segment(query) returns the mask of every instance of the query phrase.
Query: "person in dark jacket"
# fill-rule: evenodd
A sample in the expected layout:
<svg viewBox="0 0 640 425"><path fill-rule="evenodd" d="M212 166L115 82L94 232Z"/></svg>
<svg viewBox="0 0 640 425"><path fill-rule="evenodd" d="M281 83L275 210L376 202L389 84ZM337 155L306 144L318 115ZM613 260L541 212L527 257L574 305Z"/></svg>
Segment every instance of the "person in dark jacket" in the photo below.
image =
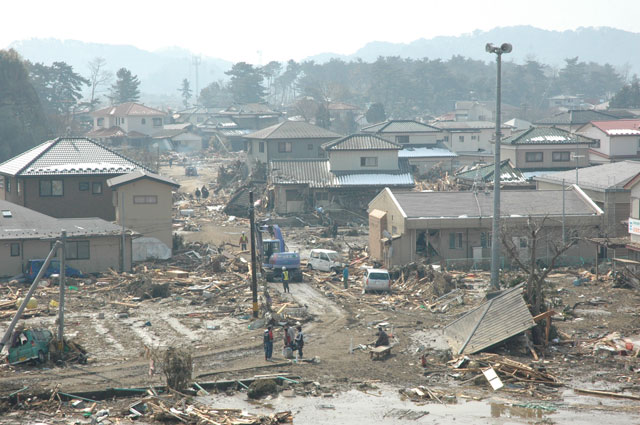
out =
<svg viewBox="0 0 640 425"><path fill-rule="evenodd" d="M265 354L265 361L270 361L272 356L273 346L273 334L272 327L270 324L264 332L263 341L264 350Z"/></svg>
<svg viewBox="0 0 640 425"><path fill-rule="evenodd" d="M375 343L375 347L385 346L389 346L390 345L389 340L389 338L387 334L384 330L382 326L379 326L378 329L379 330L378 334L378 338Z"/></svg>
<svg viewBox="0 0 640 425"><path fill-rule="evenodd" d="M294 343L294 347L298 350L298 354L301 359L303 356L304 336L302 330L301 325L297 325L297 334L295 337Z"/></svg>

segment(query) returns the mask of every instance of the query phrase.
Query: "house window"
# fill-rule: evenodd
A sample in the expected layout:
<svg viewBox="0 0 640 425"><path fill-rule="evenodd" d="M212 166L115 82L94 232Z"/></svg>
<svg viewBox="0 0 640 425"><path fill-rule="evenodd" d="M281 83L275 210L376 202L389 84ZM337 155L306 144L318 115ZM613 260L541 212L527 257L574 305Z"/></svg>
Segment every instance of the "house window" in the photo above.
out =
<svg viewBox="0 0 640 425"><path fill-rule="evenodd" d="M97 121L97 126L99 127L103 127L104 125L104 118L98 118Z"/></svg>
<svg viewBox="0 0 640 425"><path fill-rule="evenodd" d="M10 255L13 257L20 256L20 244L18 243L11 243L10 246Z"/></svg>
<svg viewBox="0 0 640 425"><path fill-rule="evenodd" d="M157 204L157 196L155 195L135 195L133 198L133 203L136 204Z"/></svg>
<svg viewBox="0 0 640 425"><path fill-rule="evenodd" d="M278 142L278 152L281 153L287 153L292 151L292 143L290 142Z"/></svg>
<svg viewBox="0 0 640 425"><path fill-rule="evenodd" d="M158 127L162 126L162 118L154 118L152 119L153 125L154 127Z"/></svg>
<svg viewBox="0 0 640 425"><path fill-rule="evenodd" d="M360 157L360 165L363 167L377 167L378 165L378 158L376 157Z"/></svg>
<svg viewBox="0 0 640 425"><path fill-rule="evenodd" d="M21 184L20 180L17 180L16 182L17 194L19 195L21 191Z"/></svg>
<svg viewBox="0 0 640 425"><path fill-rule="evenodd" d="M79 191L88 191L89 189L89 182L79 182L79 188L78 186Z"/></svg>
<svg viewBox="0 0 640 425"><path fill-rule="evenodd" d="M141 119L141 124L144 125L146 125L146 119L144 118Z"/></svg>
<svg viewBox="0 0 640 425"><path fill-rule="evenodd" d="M480 241L482 249L483 248L490 248L492 243L492 233L490 232L481 232L480 237Z"/></svg>
<svg viewBox="0 0 640 425"><path fill-rule="evenodd" d="M318 158L323 158L325 157L325 153L321 146L318 146Z"/></svg>
<svg viewBox="0 0 640 425"><path fill-rule="evenodd" d="M478 140L478 136L476 135L471 135L471 140Z"/></svg>
<svg viewBox="0 0 640 425"><path fill-rule="evenodd" d="M445 135L443 139L446 143L447 142L449 141L449 136L447 135Z"/></svg>
<svg viewBox="0 0 640 425"><path fill-rule="evenodd" d="M260 143L259 141L259 151L260 153L264 153L265 142L261 141Z"/></svg>
<svg viewBox="0 0 640 425"><path fill-rule="evenodd" d="M313 144L309 143L311 144L308 144L307 148L309 151L313 150Z"/></svg>
<svg viewBox="0 0 640 425"><path fill-rule="evenodd" d="M11 193L11 177L7 176L5 176L5 189L7 193Z"/></svg>
<svg viewBox="0 0 640 425"><path fill-rule="evenodd" d="M92 185L92 194L102 194L103 191L102 182L93 182Z"/></svg>
<svg viewBox="0 0 640 425"><path fill-rule="evenodd" d="M328 192L316 192L316 201L328 201Z"/></svg>
<svg viewBox="0 0 640 425"><path fill-rule="evenodd" d="M555 162L559 162L570 161L570 152L566 151L562 152L552 152L552 161Z"/></svg>
<svg viewBox="0 0 640 425"><path fill-rule="evenodd" d="M63 184L63 180L40 180L39 185L40 197L59 197L64 195Z"/></svg>
<svg viewBox="0 0 640 425"><path fill-rule="evenodd" d="M460 232L450 232L449 235L449 248L452 249L462 249L462 233Z"/></svg>
<svg viewBox="0 0 640 425"><path fill-rule="evenodd" d="M463 143L464 141L464 137L465 136L461 135L459 137L459 142Z"/></svg>
<svg viewBox="0 0 640 425"><path fill-rule="evenodd" d="M125 118L121 118L121 123L124 124L125 122Z"/></svg>
<svg viewBox="0 0 640 425"><path fill-rule="evenodd" d="M90 257L89 241L66 241L66 251L65 253L66 259L72 260L89 259Z"/></svg>
<svg viewBox="0 0 640 425"><path fill-rule="evenodd" d="M528 162L543 162L543 152L526 152L525 157L525 161Z"/></svg>
<svg viewBox="0 0 640 425"><path fill-rule="evenodd" d="M528 239L525 237L520 237L519 240L519 248L527 248L528 246Z"/></svg>
<svg viewBox="0 0 640 425"><path fill-rule="evenodd" d="M403 144L407 144L411 141L409 141L409 136L407 135L399 135L395 137L395 139L396 143Z"/></svg>

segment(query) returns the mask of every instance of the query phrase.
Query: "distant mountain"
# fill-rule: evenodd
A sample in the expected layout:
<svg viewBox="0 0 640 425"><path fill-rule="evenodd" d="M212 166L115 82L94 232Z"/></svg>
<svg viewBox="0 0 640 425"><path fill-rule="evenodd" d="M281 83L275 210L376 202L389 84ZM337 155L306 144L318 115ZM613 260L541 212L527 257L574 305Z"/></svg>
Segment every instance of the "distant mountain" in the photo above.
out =
<svg viewBox="0 0 640 425"><path fill-rule="evenodd" d="M513 52L504 56L504 60L510 60L520 63L531 58L553 66L563 66L565 58L578 56L581 61L602 63L608 63L620 69L629 64L632 72L640 73L640 55L635 54L640 46L640 34L607 27L592 27L563 31L550 31L528 26L497 27L488 31L479 31L459 36L442 36L429 39L419 39L409 43L393 43L377 41L368 43L351 55L340 55L329 53L323 53L306 59L323 63L334 57L346 60L352 60L359 58L367 62L375 61L379 56L395 56L418 59L426 57L432 59L448 59L452 56L458 55L486 61L495 60L485 52L485 45L489 42L496 44L507 42L513 44Z"/></svg>
<svg viewBox="0 0 640 425"><path fill-rule="evenodd" d="M114 45L91 43L73 40L43 39L32 39L14 42L9 47L14 48L28 61L49 64L55 61L63 61L73 66L74 70L84 76L89 76L88 62L97 57L106 59L106 68L114 73L121 67L128 68L140 78L143 101L151 101L155 104L174 103L180 96L178 89L185 77L190 81L191 89L195 94L195 68L193 64L193 54L188 50L178 47L170 47L151 52L128 45ZM199 69L199 89L214 81L227 78L224 72L231 68L232 63L221 59L206 57L202 57Z"/></svg>

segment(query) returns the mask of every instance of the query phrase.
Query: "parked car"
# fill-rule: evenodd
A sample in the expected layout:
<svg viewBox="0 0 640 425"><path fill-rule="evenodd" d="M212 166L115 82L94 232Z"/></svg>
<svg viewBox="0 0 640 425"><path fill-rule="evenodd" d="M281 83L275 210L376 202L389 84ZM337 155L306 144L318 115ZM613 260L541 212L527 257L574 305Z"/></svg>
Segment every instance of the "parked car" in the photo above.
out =
<svg viewBox="0 0 640 425"><path fill-rule="evenodd" d="M32 283L35 278L42 267L45 261L44 259L32 259L27 262L26 270L24 274L27 281ZM42 277L49 277L53 274L60 274L60 260L51 260L48 267ZM84 277L83 273L80 271L65 264L65 274L67 277L78 278Z"/></svg>
<svg viewBox="0 0 640 425"><path fill-rule="evenodd" d="M363 278L363 293L372 292L391 292L390 275L386 269L378 269L370 268L365 271Z"/></svg>
<svg viewBox="0 0 640 425"><path fill-rule="evenodd" d="M344 266L340 256L336 251L324 249L312 249L307 265L307 268L314 269L327 272L331 271L340 272Z"/></svg>
<svg viewBox="0 0 640 425"><path fill-rule="evenodd" d="M8 360L10 364L14 364L26 362L32 360L36 360L42 364L46 361L49 351L49 344L53 337L52 333L46 329L27 329L15 334L12 340L12 343L9 349L9 355Z"/></svg>

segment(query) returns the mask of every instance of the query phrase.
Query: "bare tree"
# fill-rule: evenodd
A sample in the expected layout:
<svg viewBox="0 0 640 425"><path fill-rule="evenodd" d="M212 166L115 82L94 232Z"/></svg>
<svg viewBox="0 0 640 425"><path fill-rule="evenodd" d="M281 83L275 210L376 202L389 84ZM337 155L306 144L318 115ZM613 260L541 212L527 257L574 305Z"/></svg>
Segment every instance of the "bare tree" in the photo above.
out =
<svg viewBox="0 0 640 425"><path fill-rule="evenodd" d="M113 73L105 69L106 64L106 60L100 57L96 57L88 63L89 71L90 69L89 84L91 89L90 100L90 105L93 106L97 103L96 94L99 86L108 85L113 78Z"/></svg>

